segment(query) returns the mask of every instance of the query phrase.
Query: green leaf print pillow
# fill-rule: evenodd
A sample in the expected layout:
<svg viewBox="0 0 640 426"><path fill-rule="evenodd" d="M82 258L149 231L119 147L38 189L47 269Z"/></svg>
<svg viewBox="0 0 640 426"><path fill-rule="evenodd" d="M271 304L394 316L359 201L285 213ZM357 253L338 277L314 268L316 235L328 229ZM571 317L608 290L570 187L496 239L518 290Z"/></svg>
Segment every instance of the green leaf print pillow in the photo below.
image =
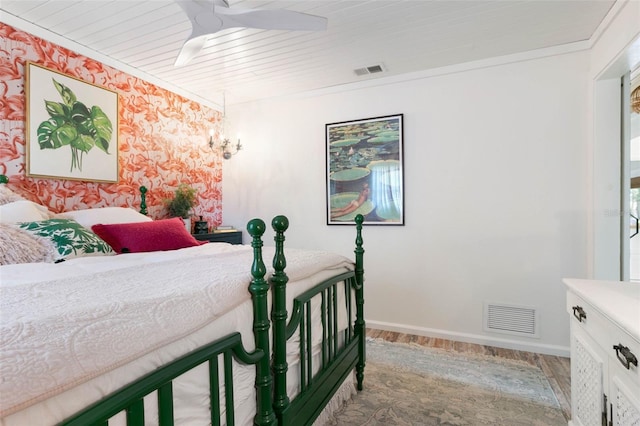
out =
<svg viewBox="0 0 640 426"><path fill-rule="evenodd" d="M41 221L17 223L18 227L30 233L36 237L48 240L52 243L56 251L54 258L55 261L77 257L109 255L116 254L108 244L94 233L73 220L67 219L50 219Z"/></svg>

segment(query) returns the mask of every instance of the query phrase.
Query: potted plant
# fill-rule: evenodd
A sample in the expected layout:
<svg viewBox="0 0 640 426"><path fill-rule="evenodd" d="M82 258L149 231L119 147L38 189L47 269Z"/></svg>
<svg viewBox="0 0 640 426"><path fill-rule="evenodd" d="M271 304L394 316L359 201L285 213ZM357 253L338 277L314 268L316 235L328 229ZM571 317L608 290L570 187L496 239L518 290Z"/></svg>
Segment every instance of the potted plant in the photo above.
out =
<svg viewBox="0 0 640 426"><path fill-rule="evenodd" d="M170 217L180 217L185 221L185 225L190 232L191 230L189 213L195 204L196 190L185 183L179 185L175 191L174 198L167 200L167 205Z"/></svg>

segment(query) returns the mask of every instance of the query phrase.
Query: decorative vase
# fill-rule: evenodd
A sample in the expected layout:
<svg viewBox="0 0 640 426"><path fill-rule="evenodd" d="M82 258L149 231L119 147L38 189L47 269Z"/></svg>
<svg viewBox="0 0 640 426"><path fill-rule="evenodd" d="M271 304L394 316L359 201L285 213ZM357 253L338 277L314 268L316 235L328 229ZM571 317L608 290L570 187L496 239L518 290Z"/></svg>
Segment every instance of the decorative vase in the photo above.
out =
<svg viewBox="0 0 640 426"><path fill-rule="evenodd" d="M194 233L197 234L207 234L208 232L208 222L203 220L202 216L199 216L199 220L195 222L194 229Z"/></svg>

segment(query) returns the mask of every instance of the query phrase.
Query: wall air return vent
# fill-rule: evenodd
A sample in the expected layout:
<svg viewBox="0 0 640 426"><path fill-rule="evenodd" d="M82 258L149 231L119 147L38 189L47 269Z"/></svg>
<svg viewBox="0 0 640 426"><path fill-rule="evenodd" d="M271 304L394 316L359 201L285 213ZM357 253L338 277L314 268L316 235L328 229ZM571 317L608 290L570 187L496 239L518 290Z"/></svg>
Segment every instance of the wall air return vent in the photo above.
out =
<svg viewBox="0 0 640 426"><path fill-rule="evenodd" d="M520 306L500 304L485 302L484 307L484 331L516 335L539 338L538 323L538 313L536 309L531 307Z"/></svg>
<svg viewBox="0 0 640 426"><path fill-rule="evenodd" d="M374 65L366 67L355 69L354 71L357 76L362 76L370 74L380 73L385 71L385 70L382 64L376 64L378 65Z"/></svg>

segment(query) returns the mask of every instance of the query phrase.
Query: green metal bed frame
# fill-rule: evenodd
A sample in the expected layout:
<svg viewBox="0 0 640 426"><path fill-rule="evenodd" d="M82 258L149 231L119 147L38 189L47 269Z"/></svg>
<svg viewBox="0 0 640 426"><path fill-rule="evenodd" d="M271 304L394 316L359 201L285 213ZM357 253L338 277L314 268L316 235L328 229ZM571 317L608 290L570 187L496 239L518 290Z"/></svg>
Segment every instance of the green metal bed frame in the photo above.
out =
<svg viewBox="0 0 640 426"><path fill-rule="evenodd" d="M68 426L108 425L108 419L125 411L127 426L144 426L144 397L156 391L159 426L174 426L172 381L184 373L204 363L208 364L211 422L213 426L223 425L220 404L220 387L223 386L225 397L224 423L230 426L235 424L233 398L232 359L246 365L255 365L256 410L253 425L302 426L312 424L348 376L355 370L358 391L362 390L366 355L364 309L364 282L362 225L365 217L356 215L355 270L328 279L296 297L290 318L286 309L286 286L288 278L285 272L284 234L290 224L284 215L273 218L272 225L275 232L275 252L272 265L274 272L269 280L265 279L267 269L262 257L263 237L266 230L265 221L253 218L247 225L247 230L252 238L253 260L251 267L252 280L248 289L252 296L255 350L250 353L243 348L240 333L232 333L162 366L83 410L60 424ZM299 331L300 379L299 393L290 401L287 395L287 341ZM315 374L312 353L311 299L318 295L321 299L322 343L320 367ZM344 291L348 322L347 330L338 331L338 291ZM141 213L146 214L146 187L141 187ZM271 288L272 310L269 317L267 295ZM220 383L219 359L223 364L223 383ZM8 177L0 174L0 184L7 184ZM272 342L268 331L273 325Z"/></svg>
<svg viewBox="0 0 640 426"><path fill-rule="evenodd" d="M252 280L248 289L252 296L254 316L253 326L256 349L249 354L243 347L239 333L234 333L219 339L163 366L101 400L61 423L67 426L108 425L108 419L121 412L126 412L126 425L131 426L144 426L144 397L156 391L160 426L174 425L172 389L172 381L182 374L204 363L208 363L210 395L211 425L216 426L224 423L230 426L235 424L233 399L232 358L242 364L255 365L256 410L253 425L303 426L312 424L341 385L355 369L358 391L363 389L365 358L365 334L363 280L364 274L363 265L362 215L356 216L355 270L328 279L295 298L290 318L286 309L286 286L288 278L285 272L284 234L289 224L286 216L276 216L271 223L275 234L274 274L265 280L267 269L262 257L263 235L266 229L265 221L254 219L247 224L247 230L252 238L253 260L251 267ZM287 376L286 343L298 331L300 339L300 392L290 401L287 395ZM314 374L312 348L311 299L318 295L321 299L322 343L319 371ZM343 291L349 324L346 330L338 331L338 291ZM222 385L225 393L224 420L221 416L220 391ZM219 361L221 356L225 380L220 384ZM267 295L271 288L272 310L269 317ZM272 340L268 332L273 327Z"/></svg>

